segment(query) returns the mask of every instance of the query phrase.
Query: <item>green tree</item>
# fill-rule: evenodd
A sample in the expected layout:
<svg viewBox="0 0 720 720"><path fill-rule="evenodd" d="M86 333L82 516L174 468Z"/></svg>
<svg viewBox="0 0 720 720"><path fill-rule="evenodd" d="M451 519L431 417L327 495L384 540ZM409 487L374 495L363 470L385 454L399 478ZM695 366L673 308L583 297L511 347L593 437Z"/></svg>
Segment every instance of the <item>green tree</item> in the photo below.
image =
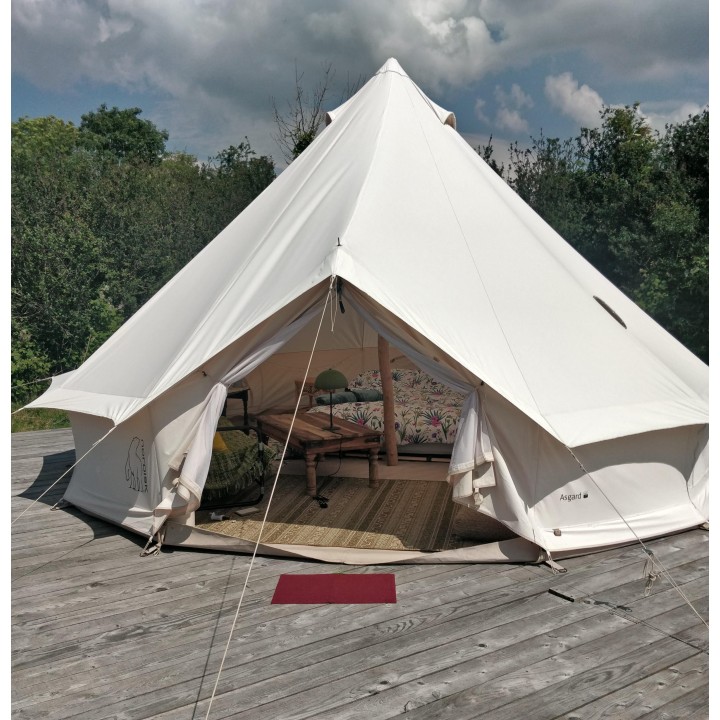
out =
<svg viewBox="0 0 720 720"><path fill-rule="evenodd" d="M230 222L276 178L273 160L266 156L257 157L246 137L238 146L232 145L221 151L206 164L204 168L210 186L211 202L217 214L219 226L218 232Z"/></svg>
<svg viewBox="0 0 720 720"><path fill-rule="evenodd" d="M98 112L85 115L80 129L57 118L22 119L12 125L12 251L12 349L13 401L23 402L34 396L39 388L29 382L75 368L208 243L276 177L271 157L256 157L247 141L221 151L211 163L203 164L190 154L165 152L166 135L149 122L138 120L139 108L122 111L101 107Z"/></svg>
<svg viewBox="0 0 720 720"><path fill-rule="evenodd" d="M510 145L508 172L509 181L515 191L570 243L577 247L581 244L586 228L586 165L581 146L576 139L561 141L556 138L548 138L541 134L540 139L533 139L530 148L521 149L517 142Z"/></svg>
<svg viewBox="0 0 720 720"><path fill-rule="evenodd" d="M120 110L117 106L108 109L106 104L102 104L98 109L81 116L80 132L82 140L87 147L106 153L120 161L132 160L150 164L159 163L165 152L165 147L169 136L167 130L160 130L149 120L139 119L142 109L135 107Z"/></svg>
<svg viewBox="0 0 720 720"><path fill-rule="evenodd" d="M11 154L11 327L13 384L29 383L39 377L68 370L83 360L88 350L115 330L119 323L119 315L103 296L104 263L97 239L81 218L87 207L97 173L96 162L91 155L78 146L78 130L73 125L51 117L32 120L25 118L13 124ZM17 398L36 389L29 387L12 395Z"/></svg>
<svg viewBox="0 0 720 720"><path fill-rule="evenodd" d="M303 74L295 67L295 95L292 102L288 102L287 110L283 115L278 109L274 99L272 99L273 111L277 132L274 137L280 146L285 160L289 163L298 157L310 144L319 132L325 117L322 106L330 84L335 76L331 65L326 65L322 77L313 90L312 97L308 98L306 91L302 83Z"/></svg>
<svg viewBox="0 0 720 720"><path fill-rule="evenodd" d="M600 128L582 129L578 137L564 141L542 137L525 150L513 144L505 180L571 245L703 360L708 361L708 110L682 124L668 127L663 138L651 129L636 105L602 109ZM492 159L492 147L477 149L487 159Z"/></svg>
<svg viewBox="0 0 720 720"><path fill-rule="evenodd" d="M642 276L637 292L638 301L662 324L683 341L705 361L709 359L708 331L709 325L709 113L706 108L702 113L689 117L686 122L668 126L659 147L657 175L663 189L655 205L652 226L655 242L652 256Z"/></svg>
<svg viewBox="0 0 720 720"><path fill-rule="evenodd" d="M494 148L492 144L492 135L490 135L487 145L477 147L477 152L493 171L501 177L505 178L505 167L504 163L498 164L494 157Z"/></svg>
<svg viewBox="0 0 720 720"><path fill-rule="evenodd" d="M707 229L709 218L709 111L706 107L701 113L689 117L684 123L667 126L663 144L663 150L668 170L675 173L698 210L703 227Z"/></svg>
<svg viewBox="0 0 720 720"><path fill-rule="evenodd" d="M280 147L285 160L289 164L299 156L312 142L318 134L325 119L323 104L334 80L335 72L331 64L324 67L323 73L312 92L312 97L309 97L303 84L303 73L298 74L297 66L295 66L295 93L292 101L288 101L286 112L282 113L278 110L275 99L271 97L274 119L277 131L273 136ZM359 75L353 83L348 76L341 98L341 103L352 96L364 82L364 78Z"/></svg>

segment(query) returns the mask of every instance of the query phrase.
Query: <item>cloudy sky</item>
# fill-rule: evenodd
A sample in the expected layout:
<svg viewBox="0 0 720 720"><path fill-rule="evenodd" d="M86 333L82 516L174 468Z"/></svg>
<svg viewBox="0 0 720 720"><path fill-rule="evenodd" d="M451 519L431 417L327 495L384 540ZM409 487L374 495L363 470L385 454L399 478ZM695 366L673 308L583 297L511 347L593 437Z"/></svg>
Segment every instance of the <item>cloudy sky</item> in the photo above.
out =
<svg viewBox="0 0 720 720"><path fill-rule="evenodd" d="M574 137L582 126L597 125L601 106L638 103L652 125L661 130L667 122L682 121L708 104L709 29L707 0L11 0L11 118L52 115L78 124L81 115L101 105L142 108L142 116L170 133L169 149L189 152L204 160L247 136L254 150L282 162L281 150L274 140L272 97L281 111L293 97L296 67L309 94L329 65L335 73L326 104L327 110L339 104L347 87L371 76L389 57L395 57L420 87L436 102L457 114L458 129L474 147L493 136L496 146L515 140L526 143L531 136Z"/></svg>

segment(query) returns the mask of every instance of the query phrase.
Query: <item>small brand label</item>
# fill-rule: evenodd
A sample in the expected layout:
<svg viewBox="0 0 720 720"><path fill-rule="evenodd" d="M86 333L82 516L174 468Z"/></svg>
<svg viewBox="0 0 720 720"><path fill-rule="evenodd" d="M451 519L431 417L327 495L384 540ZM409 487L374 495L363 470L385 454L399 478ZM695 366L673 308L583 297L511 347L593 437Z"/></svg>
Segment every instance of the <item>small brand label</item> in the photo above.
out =
<svg viewBox="0 0 720 720"><path fill-rule="evenodd" d="M588 498L588 493L584 492L583 493L569 494L561 494L560 499L561 501L565 501L570 502L574 501Z"/></svg>

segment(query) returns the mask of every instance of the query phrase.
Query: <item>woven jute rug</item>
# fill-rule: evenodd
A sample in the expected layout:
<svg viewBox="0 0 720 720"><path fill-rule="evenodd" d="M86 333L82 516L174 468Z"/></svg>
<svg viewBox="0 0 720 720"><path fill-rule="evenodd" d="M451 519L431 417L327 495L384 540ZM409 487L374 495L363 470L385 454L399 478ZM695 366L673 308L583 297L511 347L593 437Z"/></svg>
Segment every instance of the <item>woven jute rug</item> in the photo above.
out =
<svg viewBox="0 0 720 720"><path fill-rule="evenodd" d="M403 480L381 480L378 488L370 489L366 478L318 478L318 494L328 499L326 508L321 507L318 501L305 494L305 479L297 476L280 476L260 541L270 544L287 544L366 549L438 551L476 544L456 532L453 522L463 516L463 509L452 502L450 485L442 482ZM253 542L257 541L269 497L269 491L263 502L258 504L259 512L244 518L236 517L230 508L225 511L232 519L210 522L210 512L197 511L195 526ZM487 528L487 540L499 539L498 533L507 535L507 529L495 521L473 512L476 542L479 529Z"/></svg>

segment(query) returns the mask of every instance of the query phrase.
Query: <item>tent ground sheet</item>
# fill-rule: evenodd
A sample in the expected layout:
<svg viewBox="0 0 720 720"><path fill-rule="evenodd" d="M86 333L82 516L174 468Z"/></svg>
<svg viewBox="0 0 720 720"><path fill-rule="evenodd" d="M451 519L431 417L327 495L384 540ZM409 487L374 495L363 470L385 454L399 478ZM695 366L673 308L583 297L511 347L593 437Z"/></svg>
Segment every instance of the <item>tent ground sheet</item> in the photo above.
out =
<svg viewBox="0 0 720 720"><path fill-rule="evenodd" d="M507 528L492 519L461 507L452 502L450 485L443 482L389 479L381 480L378 488L369 488L367 478L333 477L319 479L317 494L323 498L321 502L305 494L305 481L303 477L280 475L262 535L262 543L369 549L436 551L453 549L475 544L481 538L487 542L515 536ZM270 496L269 490L264 500L257 505L258 512L248 516L238 516L231 507L222 512L227 519L212 521L209 512L197 511L196 527L253 542L257 542Z"/></svg>

